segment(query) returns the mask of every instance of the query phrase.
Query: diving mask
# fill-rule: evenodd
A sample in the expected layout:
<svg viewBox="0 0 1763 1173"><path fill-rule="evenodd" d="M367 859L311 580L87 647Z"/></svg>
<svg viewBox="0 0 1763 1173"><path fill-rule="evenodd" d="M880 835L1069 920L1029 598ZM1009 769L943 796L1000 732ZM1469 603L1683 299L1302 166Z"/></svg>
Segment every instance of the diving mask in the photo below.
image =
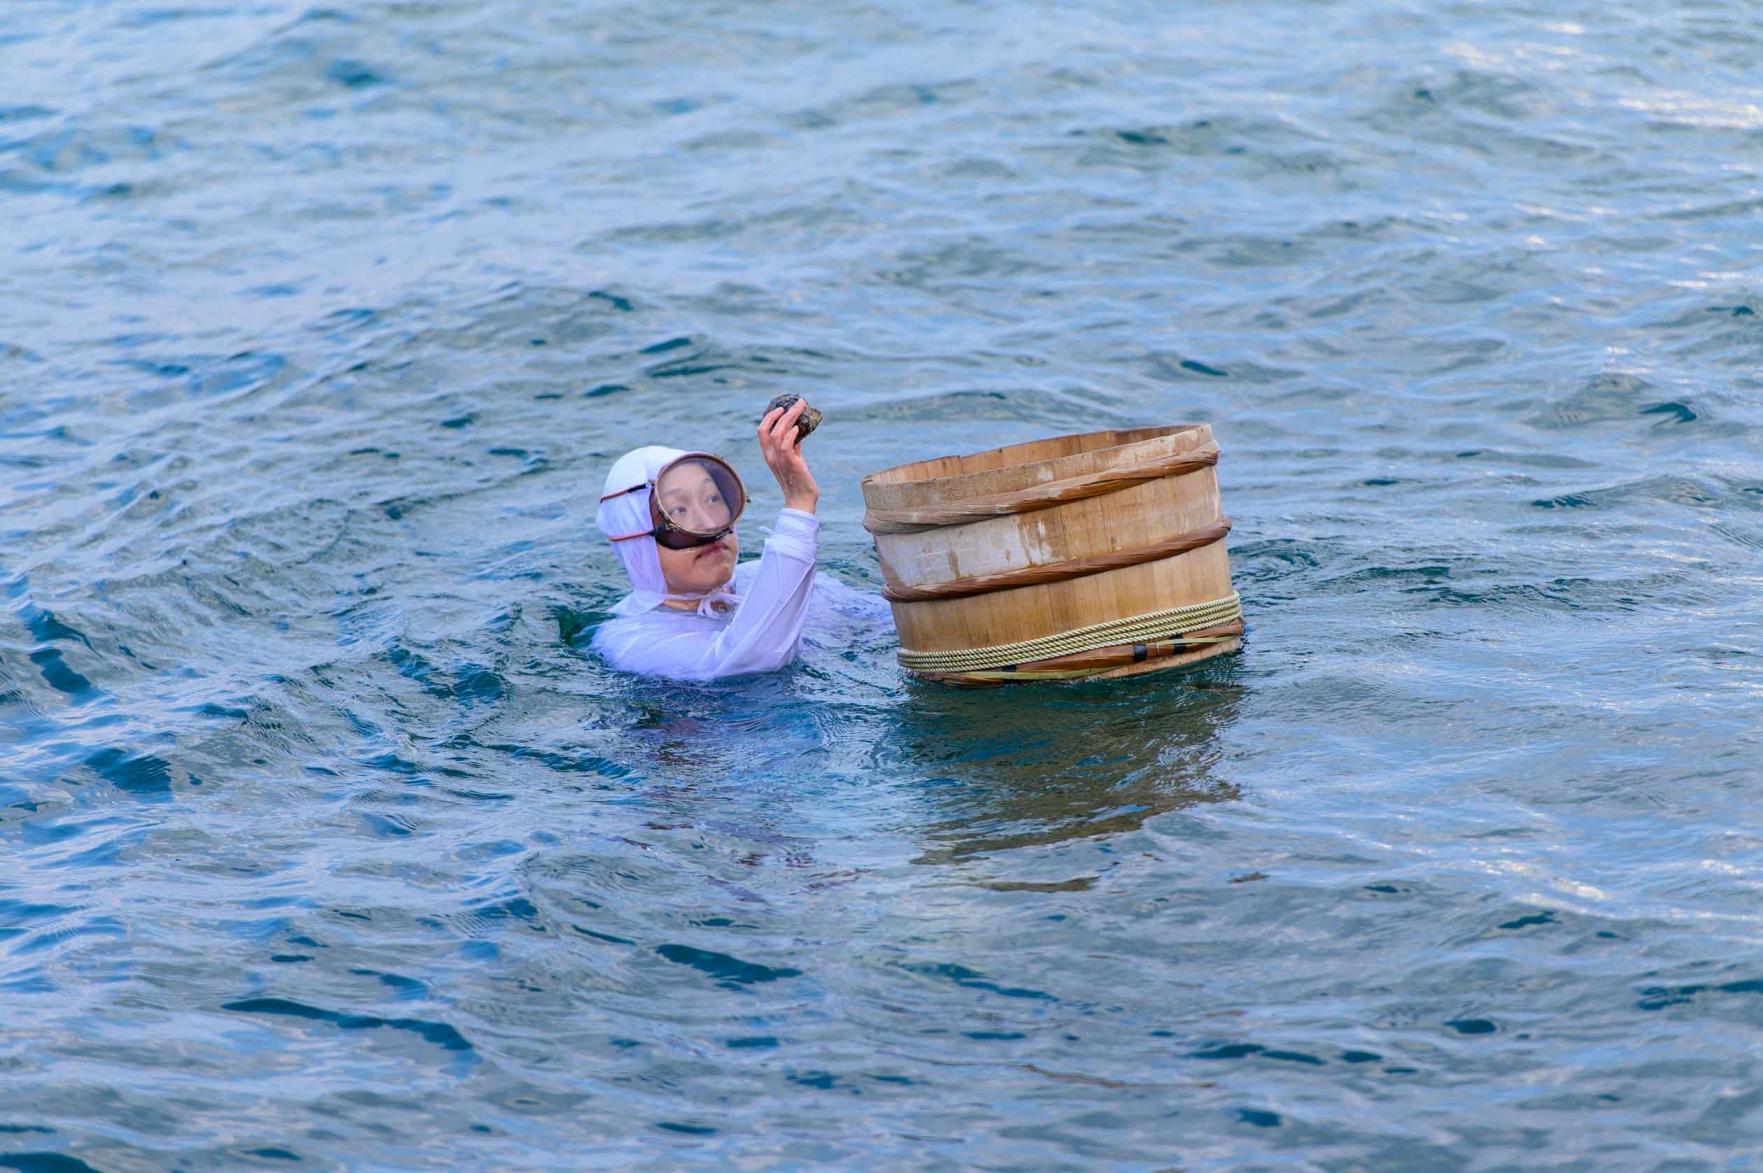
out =
<svg viewBox="0 0 1763 1173"><path fill-rule="evenodd" d="M617 542L651 535L661 546L677 550L709 545L731 532L747 501L741 478L723 458L707 453L688 453L666 464L652 480L601 497L601 502L648 488L650 492L650 514L655 523L651 529L609 538Z"/></svg>

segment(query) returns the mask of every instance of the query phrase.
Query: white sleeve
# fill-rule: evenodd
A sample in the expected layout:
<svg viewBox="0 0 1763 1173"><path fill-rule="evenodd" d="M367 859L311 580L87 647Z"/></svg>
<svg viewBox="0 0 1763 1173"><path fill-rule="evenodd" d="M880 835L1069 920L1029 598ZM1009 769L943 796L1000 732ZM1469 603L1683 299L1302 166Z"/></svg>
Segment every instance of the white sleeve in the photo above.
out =
<svg viewBox="0 0 1763 1173"><path fill-rule="evenodd" d="M775 670L792 662L797 655L814 583L818 522L813 514L786 508L779 514L733 619L705 647L701 676L726 676Z"/></svg>

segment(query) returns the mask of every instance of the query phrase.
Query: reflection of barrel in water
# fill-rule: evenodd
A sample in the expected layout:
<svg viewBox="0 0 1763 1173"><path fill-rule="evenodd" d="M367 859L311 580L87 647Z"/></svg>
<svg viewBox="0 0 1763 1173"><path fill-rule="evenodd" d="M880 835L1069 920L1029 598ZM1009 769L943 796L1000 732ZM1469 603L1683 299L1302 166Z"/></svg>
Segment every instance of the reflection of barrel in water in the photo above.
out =
<svg viewBox="0 0 1763 1173"><path fill-rule="evenodd" d="M1154 815L1202 803L1234 799L1238 789L1212 776L1219 755L1217 733L1235 719L1242 691L1234 664L1220 662L1196 669L1180 679L1158 678L1018 691L1003 705L995 693L916 688L912 704L902 707L896 728L878 744L873 760L886 773L920 777L945 817L928 827L931 858L949 858L1136 829Z"/></svg>

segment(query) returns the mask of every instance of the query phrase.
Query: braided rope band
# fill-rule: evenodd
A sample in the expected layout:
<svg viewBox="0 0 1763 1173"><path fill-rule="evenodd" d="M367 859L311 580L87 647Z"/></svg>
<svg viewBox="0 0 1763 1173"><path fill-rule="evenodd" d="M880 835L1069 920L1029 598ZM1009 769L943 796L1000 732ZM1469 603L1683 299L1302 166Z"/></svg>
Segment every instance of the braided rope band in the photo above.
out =
<svg viewBox="0 0 1763 1173"><path fill-rule="evenodd" d="M946 505L892 510L871 508L864 514L863 527L873 534L899 534L919 532L1007 515L1050 508L1064 503L1116 492L1151 480L1181 475L1217 465L1220 453L1216 444L1208 444L1196 449L1157 457L1136 465L1108 469L1004 493L969 498Z"/></svg>
<svg viewBox="0 0 1763 1173"><path fill-rule="evenodd" d="M1091 678L1103 674L1109 669L1145 662L1135 655L1117 658L1107 663L1088 664L1074 668L1009 667L1004 669L938 673L921 673L925 678L950 684L983 684L1074 680ZM1140 649L1149 647L1154 654L1146 659L1156 659L1164 656L1196 652L1204 648L1236 642L1242 636L1241 624L1235 624L1236 630L1225 629L1225 634L1210 636L1191 635L1170 644L1134 645ZM1070 663L1069 657L1058 660L1032 663L1060 664Z"/></svg>
<svg viewBox="0 0 1763 1173"><path fill-rule="evenodd" d="M1027 586L1064 581L1171 557L1209 545L1224 538L1231 528L1230 518L1220 517L1208 525L1153 545L1060 562L1019 567L990 574L970 576L923 586L913 586L899 582L884 570L883 597L891 602L916 602L959 598Z"/></svg>
<svg viewBox="0 0 1763 1173"><path fill-rule="evenodd" d="M1241 620L1241 596L1234 592L1226 598L1112 620L1037 639L982 648L937 652L919 652L902 647L896 655L902 666L913 672L969 672L1000 669L1015 664L1029 663L1122 644L1159 642L1181 637L1186 632L1218 627Z"/></svg>

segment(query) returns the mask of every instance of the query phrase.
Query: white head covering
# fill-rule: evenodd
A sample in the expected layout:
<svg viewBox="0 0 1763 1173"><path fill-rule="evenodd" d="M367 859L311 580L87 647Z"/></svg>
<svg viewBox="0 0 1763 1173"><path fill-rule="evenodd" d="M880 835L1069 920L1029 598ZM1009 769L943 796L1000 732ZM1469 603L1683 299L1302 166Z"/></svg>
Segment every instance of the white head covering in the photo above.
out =
<svg viewBox="0 0 1763 1173"><path fill-rule="evenodd" d="M633 615L654 610L670 598L688 599L697 603L701 614L721 614L735 598L727 586L704 596L669 595L661 568L657 543L647 532L655 525L649 507L653 481L670 462L689 454L685 451L663 446L644 446L628 452L614 464L607 477L602 494L616 494L640 484L644 488L599 502L596 526L609 537L638 533L645 535L611 543L621 561L633 590L613 608L613 616Z"/></svg>

